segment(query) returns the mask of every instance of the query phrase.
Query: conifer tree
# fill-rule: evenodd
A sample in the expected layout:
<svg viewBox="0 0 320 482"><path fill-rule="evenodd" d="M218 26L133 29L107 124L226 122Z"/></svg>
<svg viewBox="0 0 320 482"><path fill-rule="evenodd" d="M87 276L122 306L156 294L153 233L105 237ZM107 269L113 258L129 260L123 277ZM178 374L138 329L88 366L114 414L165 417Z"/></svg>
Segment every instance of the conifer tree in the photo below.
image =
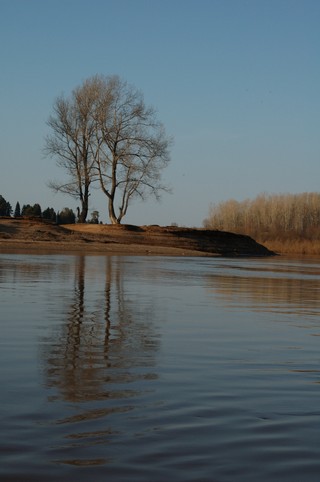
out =
<svg viewBox="0 0 320 482"><path fill-rule="evenodd" d="M14 217L16 218L21 217L21 212L20 203L18 202L17 201L14 213Z"/></svg>
<svg viewBox="0 0 320 482"><path fill-rule="evenodd" d="M11 216L12 210L12 208L9 202L6 201L2 195L0 195L0 216Z"/></svg>

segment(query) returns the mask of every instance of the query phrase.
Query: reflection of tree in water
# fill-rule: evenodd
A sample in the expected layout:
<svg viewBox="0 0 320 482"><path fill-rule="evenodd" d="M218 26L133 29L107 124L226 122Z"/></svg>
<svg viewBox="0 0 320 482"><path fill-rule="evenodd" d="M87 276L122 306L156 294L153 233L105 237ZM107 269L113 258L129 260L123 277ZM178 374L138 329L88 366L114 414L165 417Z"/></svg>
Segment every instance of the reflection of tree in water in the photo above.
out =
<svg viewBox="0 0 320 482"><path fill-rule="evenodd" d="M312 276L306 277L302 274L296 273L296 276L287 276L281 272L272 274L262 272L254 274L249 270L244 274L237 273L232 274L221 271L219 274L208 276L208 284L223 301L228 306L237 306L244 303L250 307L265 311L278 311L290 313L297 312L307 314L312 314L319 313L320 307L320 300L317 295L320 289L320 281L318 276Z"/></svg>
<svg viewBox="0 0 320 482"><path fill-rule="evenodd" d="M139 300L131 301L126 291L124 275L121 262L109 257L101 258L98 266L91 263L95 258L80 256L76 266L74 300L62 328L62 332L56 341L52 343L50 351L45 353L46 361L47 382L50 388L56 387L62 395L63 399L74 402L127 397L133 395L133 390L128 390L128 383L156 377L149 369L155 365L154 356L159 344L152 322L152 306L139 306ZM103 269L100 262L105 262L105 276L101 275Z"/></svg>

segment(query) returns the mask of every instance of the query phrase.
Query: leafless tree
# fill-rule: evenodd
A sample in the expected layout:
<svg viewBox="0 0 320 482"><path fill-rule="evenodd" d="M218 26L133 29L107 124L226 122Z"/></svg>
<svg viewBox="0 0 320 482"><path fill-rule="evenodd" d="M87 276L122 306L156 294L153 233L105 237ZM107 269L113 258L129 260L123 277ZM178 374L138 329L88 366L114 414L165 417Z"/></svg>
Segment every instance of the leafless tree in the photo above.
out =
<svg viewBox="0 0 320 482"><path fill-rule="evenodd" d="M145 105L142 94L135 88L116 76L102 78L104 85L99 108L95 111L96 131L97 136L95 148L96 164L101 189L108 199L108 210L110 221L114 224L119 224L127 212L130 202L137 197L144 200L150 195L154 195L158 200L161 192L170 190L161 181L161 172L170 162L169 151L171 140L166 135L163 125L157 120L155 110Z"/></svg>
<svg viewBox="0 0 320 482"><path fill-rule="evenodd" d="M209 217L204 220L204 227L212 229L221 229L250 235L261 241L268 239L282 239L292 238L319 239L320 213L320 193L311 192L310 193L290 194L260 194L255 199L239 202L231 200L210 207L209 212Z"/></svg>
<svg viewBox="0 0 320 482"><path fill-rule="evenodd" d="M56 158L58 165L65 169L69 178L66 182L51 182L50 187L57 191L69 194L80 200L82 208L79 221L84 222L88 212L89 193L92 182L98 181L102 192L107 196L109 217L112 224L119 224L126 214L131 201L137 197L144 200L151 194L159 200L161 192L170 190L161 181L162 170L167 166L170 160L169 151L171 140L166 134L162 123L158 121L155 110L145 105L142 94L117 76L95 76L85 81L81 86L74 90L70 99L58 98L54 105L54 115L50 117L48 123L54 133L46 139L46 153Z"/></svg>
<svg viewBox="0 0 320 482"><path fill-rule="evenodd" d="M89 205L90 188L94 178L95 157L93 153L93 139L95 139L95 123L93 119L93 112L96 106L100 92L100 81L97 76L85 82L74 90L69 98L61 96L56 99L53 106L53 114L49 118L47 123L51 130L51 134L46 137L45 154L55 159L58 166L64 169L68 177L63 181L52 181L48 184L53 191L65 193L80 201L81 205L78 222L85 222L87 217Z"/></svg>

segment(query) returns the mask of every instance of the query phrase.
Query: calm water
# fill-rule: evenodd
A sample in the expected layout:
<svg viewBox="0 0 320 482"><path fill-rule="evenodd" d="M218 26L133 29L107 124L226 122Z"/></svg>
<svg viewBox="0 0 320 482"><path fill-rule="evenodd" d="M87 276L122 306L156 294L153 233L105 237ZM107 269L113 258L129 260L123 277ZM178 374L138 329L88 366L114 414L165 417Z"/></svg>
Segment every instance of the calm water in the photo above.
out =
<svg viewBox="0 0 320 482"><path fill-rule="evenodd" d="M275 258L232 260L228 259L0 254L1 345L0 356L0 481L136 482L315 481L320 481L320 260Z"/></svg>

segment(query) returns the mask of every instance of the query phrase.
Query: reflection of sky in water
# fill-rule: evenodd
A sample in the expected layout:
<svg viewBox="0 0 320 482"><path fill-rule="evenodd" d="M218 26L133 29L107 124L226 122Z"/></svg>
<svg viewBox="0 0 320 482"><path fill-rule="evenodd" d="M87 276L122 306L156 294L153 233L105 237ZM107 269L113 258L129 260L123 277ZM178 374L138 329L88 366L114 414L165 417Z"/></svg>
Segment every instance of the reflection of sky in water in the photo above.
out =
<svg viewBox="0 0 320 482"><path fill-rule="evenodd" d="M312 315L320 314L320 266L316 259L294 259L278 257L277 258L251 259L192 258L188 259L181 258L152 260L152 270L145 269L140 277L140 281L152 279L152 284L157 284L157 278L161 284L161 294L165 296L167 301L177 296L177 291L183 290L186 305L192 303L195 298L205 304L209 301L203 297L202 289L216 298L216 302L222 303L228 309L249 309L272 312ZM134 271L136 261L132 261L131 267ZM191 290L189 296L187 290Z"/></svg>
<svg viewBox="0 0 320 482"><path fill-rule="evenodd" d="M319 267L317 263L288 261L280 260L263 263L259 262L245 261L226 264L225 269L220 265L220 270L208 276L208 285L226 306L235 309L242 307L269 312L278 312L301 315L318 315L320 310L319 292L320 288Z"/></svg>

